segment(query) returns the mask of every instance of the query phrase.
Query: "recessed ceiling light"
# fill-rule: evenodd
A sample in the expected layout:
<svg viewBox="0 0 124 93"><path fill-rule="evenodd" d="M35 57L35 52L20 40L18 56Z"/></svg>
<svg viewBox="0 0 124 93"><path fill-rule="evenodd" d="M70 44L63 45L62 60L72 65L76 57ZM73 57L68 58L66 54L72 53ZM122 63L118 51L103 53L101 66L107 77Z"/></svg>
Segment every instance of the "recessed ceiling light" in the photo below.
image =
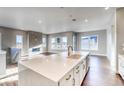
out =
<svg viewBox="0 0 124 93"><path fill-rule="evenodd" d="M109 8L110 7L105 7L105 10L108 10Z"/></svg>
<svg viewBox="0 0 124 93"><path fill-rule="evenodd" d="M72 18L72 21L76 21L75 17L73 20Z"/></svg>
<svg viewBox="0 0 124 93"><path fill-rule="evenodd" d="M65 7L61 7L59 8L63 8Z"/></svg>
<svg viewBox="0 0 124 93"><path fill-rule="evenodd" d="M86 22L88 22L88 19L83 20Z"/></svg>
<svg viewBox="0 0 124 93"><path fill-rule="evenodd" d="M41 24L43 22L40 20L38 20L38 23Z"/></svg>

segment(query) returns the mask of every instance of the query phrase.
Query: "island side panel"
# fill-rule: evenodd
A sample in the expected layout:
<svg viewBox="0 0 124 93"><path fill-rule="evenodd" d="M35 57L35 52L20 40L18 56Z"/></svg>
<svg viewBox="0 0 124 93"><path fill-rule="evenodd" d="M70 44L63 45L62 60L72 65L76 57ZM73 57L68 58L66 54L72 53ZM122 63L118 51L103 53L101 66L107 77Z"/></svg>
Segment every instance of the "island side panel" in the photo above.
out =
<svg viewBox="0 0 124 93"><path fill-rule="evenodd" d="M58 83L55 82L46 78L39 74L27 68L20 64L19 65L19 80L18 85L21 86L58 86Z"/></svg>

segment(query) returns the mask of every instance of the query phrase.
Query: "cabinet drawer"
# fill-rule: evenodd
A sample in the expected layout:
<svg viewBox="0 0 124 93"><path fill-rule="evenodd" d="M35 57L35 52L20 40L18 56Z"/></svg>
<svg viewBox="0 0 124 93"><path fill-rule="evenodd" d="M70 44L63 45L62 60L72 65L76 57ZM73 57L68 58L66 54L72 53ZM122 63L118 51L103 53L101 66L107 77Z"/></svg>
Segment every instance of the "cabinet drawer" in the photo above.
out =
<svg viewBox="0 0 124 93"><path fill-rule="evenodd" d="M68 73L60 80L59 85L62 86L70 86L74 85L73 74L73 70L72 70Z"/></svg>
<svg viewBox="0 0 124 93"><path fill-rule="evenodd" d="M80 76L81 72L80 65L82 64L78 64L74 69L74 73L75 85L78 86L80 85Z"/></svg>

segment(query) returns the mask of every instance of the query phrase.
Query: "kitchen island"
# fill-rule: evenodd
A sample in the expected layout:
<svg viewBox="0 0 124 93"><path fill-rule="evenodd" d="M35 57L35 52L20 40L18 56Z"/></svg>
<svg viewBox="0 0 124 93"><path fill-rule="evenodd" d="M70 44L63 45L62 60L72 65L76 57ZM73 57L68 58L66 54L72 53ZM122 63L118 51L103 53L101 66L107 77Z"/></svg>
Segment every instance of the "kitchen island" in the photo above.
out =
<svg viewBox="0 0 124 93"><path fill-rule="evenodd" d="M53 86L67 86L81 85L82 82L87 72L89 67L88 62L88 58L89 52L82 52L78 51L80 52L73 52L72 56L68 57L67 54L67 52L59 53L53 53L52 55L46 56L42 54L40 54L30 57L25 57L25 58L20 60L19 63L19 80L18 84L22 86Z"/></svg>

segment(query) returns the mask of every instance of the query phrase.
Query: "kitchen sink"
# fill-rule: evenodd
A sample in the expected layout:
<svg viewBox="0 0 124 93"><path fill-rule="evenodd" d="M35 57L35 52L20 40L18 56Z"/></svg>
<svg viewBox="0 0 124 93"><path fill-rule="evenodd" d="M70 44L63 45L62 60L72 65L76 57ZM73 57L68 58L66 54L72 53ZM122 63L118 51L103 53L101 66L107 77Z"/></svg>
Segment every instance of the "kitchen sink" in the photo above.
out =
<svg viewBox="0 0 124 93"><path fill-rule="evenodd" d="M82 55L78 54L74 54L70 56L67 57L73 59L77 59L81 58Z"/></svg>

